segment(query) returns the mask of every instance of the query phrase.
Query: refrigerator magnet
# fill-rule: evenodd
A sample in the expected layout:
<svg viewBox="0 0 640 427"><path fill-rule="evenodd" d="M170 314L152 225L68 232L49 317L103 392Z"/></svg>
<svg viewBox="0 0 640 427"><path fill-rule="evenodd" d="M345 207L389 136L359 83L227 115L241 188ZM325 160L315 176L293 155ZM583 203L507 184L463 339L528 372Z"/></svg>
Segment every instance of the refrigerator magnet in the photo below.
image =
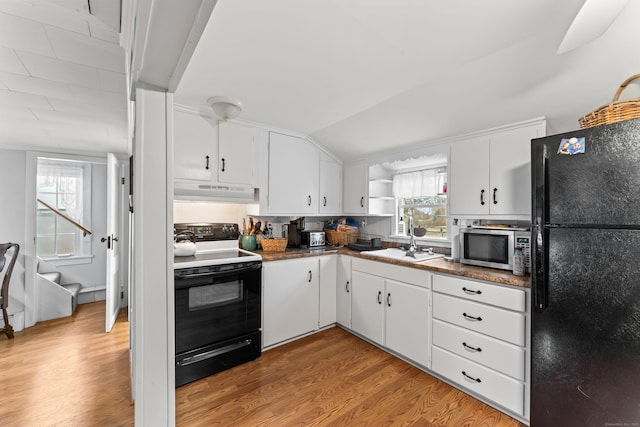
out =
<svg viewBox="0 0 640 427"><path fill-rule="evenodd" d="M564 138L562 139L558 149L557 154L566 155L572 155L581 154L585 153L585 148L586 146L584 137L577 138L573 137L571 138Z"/></svg>

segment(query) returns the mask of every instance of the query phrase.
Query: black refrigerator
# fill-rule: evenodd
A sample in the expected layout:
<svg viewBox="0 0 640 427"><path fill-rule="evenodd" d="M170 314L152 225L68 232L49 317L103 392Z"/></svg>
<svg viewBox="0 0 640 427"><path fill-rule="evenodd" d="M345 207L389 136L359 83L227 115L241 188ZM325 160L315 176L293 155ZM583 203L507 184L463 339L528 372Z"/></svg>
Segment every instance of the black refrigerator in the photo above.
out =
<svg viewBox="0 0 640 427"><path fill-rule="evenodd" d="M636 119L532 140L532 225L531 426L640 426L640 119Z"/></svg>

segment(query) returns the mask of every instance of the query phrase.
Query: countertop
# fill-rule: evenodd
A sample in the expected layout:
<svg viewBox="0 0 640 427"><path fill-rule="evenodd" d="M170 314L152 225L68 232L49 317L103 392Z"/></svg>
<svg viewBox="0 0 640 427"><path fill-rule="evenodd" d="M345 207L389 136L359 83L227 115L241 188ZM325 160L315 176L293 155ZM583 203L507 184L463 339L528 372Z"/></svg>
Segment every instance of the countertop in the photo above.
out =
<svg viewBox="0 0 640 427"><path fill-rule="evenodd" d="M315 250L292 248L287 248L285 252L267 252L260 250L251 251L260 255L265 262L315 256L334 254L338 253L355 257L382 262L442 273L462 276L468 278L475 279L523 288L530 288L530 275L516 276L508 271L467 265L456 262L447 261L442 258L435 259L418 263L408 262L397 260L380 258L360 253L360 252L343 247L328 247L319 250Z"/></svg>

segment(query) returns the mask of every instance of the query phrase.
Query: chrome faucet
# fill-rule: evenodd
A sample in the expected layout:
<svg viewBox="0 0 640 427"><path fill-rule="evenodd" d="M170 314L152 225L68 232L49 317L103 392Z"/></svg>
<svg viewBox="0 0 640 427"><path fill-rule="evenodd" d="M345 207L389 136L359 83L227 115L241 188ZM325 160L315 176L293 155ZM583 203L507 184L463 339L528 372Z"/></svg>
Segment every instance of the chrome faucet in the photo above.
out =
<svg viewBox="0 0 640 427"><path fill-rule="evenodd" d="M414 233L413 229L412 216L409 216L408 226L409 228L410 234L410 238L409 247L405 255L411 257L416 258L417 246L415 239Z"/></svg>

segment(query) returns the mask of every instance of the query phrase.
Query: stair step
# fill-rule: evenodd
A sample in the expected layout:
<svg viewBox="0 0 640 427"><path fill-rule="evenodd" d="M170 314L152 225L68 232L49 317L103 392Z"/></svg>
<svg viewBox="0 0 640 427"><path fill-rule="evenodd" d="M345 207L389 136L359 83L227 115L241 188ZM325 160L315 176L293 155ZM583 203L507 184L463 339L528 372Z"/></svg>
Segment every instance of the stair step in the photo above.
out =
<svg viewBox="0 0 640 427"><path fill-rule="evenodd" d="M80 291L81 287L81 284L77 283L70 283L72 284L68 284L60 285L72 293L72 314L76 310L78 302L78 295Z"/></svg>
<svg viewBox="0 0 640 427"><path fill-rule="evenodd" d="M59 272L50 272L46 273L37 273L41 276L55 283L61 284L60 283L61 273Z"/></svg>

